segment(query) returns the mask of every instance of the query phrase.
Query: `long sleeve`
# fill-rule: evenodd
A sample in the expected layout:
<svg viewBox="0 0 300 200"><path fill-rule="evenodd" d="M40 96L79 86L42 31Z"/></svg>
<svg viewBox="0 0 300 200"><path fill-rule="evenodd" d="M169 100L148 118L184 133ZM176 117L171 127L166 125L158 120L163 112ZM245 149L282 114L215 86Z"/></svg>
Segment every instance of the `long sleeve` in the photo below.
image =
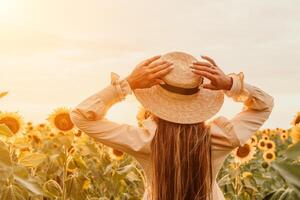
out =
<svg viewBox="0 0 300 200"><path fill-rule="evenodd" d="M111 77L111 84L86 99L74 108L71 112L71 119L77 127L88 135L92 137L97 141L102 143L110 147L120 150L137 157L145 157L149 152L149 145L147 145L152 138L150 133L145 129L125 124L119 124L109 120L104 116L110 108L116 103L125 99L127 95L133 93L126 79L120 80L118 75L112 72Z"/></svg>
<svg viewBox="0 0 300 200"><path fill-rule="evenodd" d="M235 115L232 119L228 119L222 116L214 120L215 125L216 125L224 131L232 146L235 147L244 145L251 137L263 124L269 117L273 108L274 102L274 98L259 88L244 82L244 76L242 72L238 74L229 74L233 79L233 83L232 87L230 91L225 91L226 96L233 99L235 102L239 102L243 103L243 107L242 111Z"/></svg>

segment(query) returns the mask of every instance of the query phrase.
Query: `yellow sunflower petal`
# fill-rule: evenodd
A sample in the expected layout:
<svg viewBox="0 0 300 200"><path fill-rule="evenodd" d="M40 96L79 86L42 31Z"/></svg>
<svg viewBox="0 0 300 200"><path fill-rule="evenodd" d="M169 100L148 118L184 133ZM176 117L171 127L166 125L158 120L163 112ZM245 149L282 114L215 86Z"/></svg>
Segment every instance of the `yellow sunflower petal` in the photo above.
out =
<svg viewBox="0 0 300 200"><path fill-rule="evenodd" d="M254 175L250 172L246 171L242 173L242 176L243 178Z"/></svg>
<svg viewBox="0 0 300 200"><path fill-rule="evenodd" d="M300 142L300 123L298 123L298 124L294 126L291 130L290 135L292 139L292 141L294 144Z"/></svg>
<svg viewBox="0 0 300 200"><path fill-rule="evenodd" d="M295 117L291 123L291 124L295 126L296 125L300 123L300 112L298 112Z"/></svg>

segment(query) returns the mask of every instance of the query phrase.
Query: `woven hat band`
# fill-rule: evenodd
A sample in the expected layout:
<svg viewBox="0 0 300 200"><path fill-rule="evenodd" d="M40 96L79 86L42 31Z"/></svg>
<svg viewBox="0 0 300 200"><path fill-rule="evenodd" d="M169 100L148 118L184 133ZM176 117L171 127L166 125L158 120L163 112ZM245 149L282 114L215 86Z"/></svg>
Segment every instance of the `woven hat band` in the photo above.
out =
<svg viewBox="0 0 300 200"><path fill-rule="evenodd" d="M184 95L192 95L196 93L200 90L199 87L189 88L183 88L170 85L166 83L167 84L160 84L161 87L166 90L170 92L171 92Z"/></svg>
<svg viewBox="0 0 300 200"><path fill-rule="evenodd" d="M166 83L164 84L160 84L161 87L166 90L170 92L171 92L184 95L192 95L196 93L200 90L199 86L192 88L185 88L174 86ZM201 81L200 85L203 84L204 80L203 76L201 79Z"/></svg>

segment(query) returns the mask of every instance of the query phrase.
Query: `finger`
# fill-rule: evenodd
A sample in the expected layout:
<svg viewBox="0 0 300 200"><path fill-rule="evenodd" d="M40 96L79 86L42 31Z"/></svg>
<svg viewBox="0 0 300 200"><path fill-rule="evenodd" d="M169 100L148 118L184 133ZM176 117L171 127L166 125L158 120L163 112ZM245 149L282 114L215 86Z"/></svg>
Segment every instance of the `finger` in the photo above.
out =
<svg viewBox="0 0 300 200"><path fill-rule="evenodd" d="M195 69L208 72L214 74L218 74L218 71L217 70L207 66L206 66L195 65L190 67L191 69Z"/></svg>
<svg viewBox="0 0 300 200"><path fill-rule="evenodd" d="M208 72L195 69L192 69L192 72L198 75L203 76L207 78L212 81L215 81L216 79L216 78L213 74Z"/></svg>
<svg viewBox="0 0 300 200"><path fill-rule="evenodd" d="M197 62L193 62L193 65L198 65L212 67L213 65L211 63L207 62L199 61L195 61Z"/></svg>
<svg viewBox="0 0 300 200"><path fill-rule="evenodd" d="M217 66L217 65L213 59L207 56L201 56L201 57L211 63L212 65Z"/></svg>
<svg viewBox="0 0 300 200"><path fill-rule="evenodd" d="M167 84L161 79L157 79L155 80L156 84Z"/></svg>
<svg viewBox="0 0 300 200"><path fill-rule="evenodd" d="M214 86L210 84L205 84L201 85L201 87L207 89L216 90L215 86Z"/></svg>
<svg viewBox="0 0 300 200"><path fill-rule="evenodd" d="M153 78L158 79L156 78L161 78L168 74L173 68L174 67L169 67L167 68L166 68L157 72L153 74Z"/></svg>
<svg viewBox="0 0 300 200"><path fill-rule="evenodd" d="M150 70L150 73L155 73L159 71L172 66L174 64L170 63L164 63L166 64L159 65L155 67Z"/></svg>
<svg viewBox="0 0 300 200"><path fill-rule="evenodd" d="M161 55L157 55L157 56L152 57L141 62L139 65L148 65L161 57Z"/></svg>
<svg viewBox="0 0 300 200"><path fill-rule="evenodd" d="M167 84L161 79L155 79L155 80L151 82L150 87L151 87L158 84Z"/></svg>
<svg viewBox="0 0 300 200"><path fill-rule="evenodd" d="M165 61L160 61L158 62L153 62L150 64L148 66L149 70L151 68L153 68L160 65L167 63L169 62Z"/></svg>

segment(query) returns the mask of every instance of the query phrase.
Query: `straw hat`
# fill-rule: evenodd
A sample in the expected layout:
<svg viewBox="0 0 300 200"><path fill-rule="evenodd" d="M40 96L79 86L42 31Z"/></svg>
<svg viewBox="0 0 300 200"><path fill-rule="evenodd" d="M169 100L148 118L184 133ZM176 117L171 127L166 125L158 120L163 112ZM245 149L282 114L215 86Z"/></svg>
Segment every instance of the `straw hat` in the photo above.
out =
<svg viewBox="0 0 300 200"><path fill-rule="evenodd" d="M162 119L172 122L184 124L189 124L202 122L212 117L219 111L223 104L224 100L224 92L220 90L210 90L201 87L201 84L211 82L204 77L200 77L196 75L191 71L190 67L194 61L198 60L191 55L183 52L171 52L161 56L156 62L162 61L166 60L172 62L174 67L166 76L161 79L167 84L159 84L155 85L150 88L136 89L133 91L137 99L145 109ZM205 61L202 58L201 61Z"/></svg>

